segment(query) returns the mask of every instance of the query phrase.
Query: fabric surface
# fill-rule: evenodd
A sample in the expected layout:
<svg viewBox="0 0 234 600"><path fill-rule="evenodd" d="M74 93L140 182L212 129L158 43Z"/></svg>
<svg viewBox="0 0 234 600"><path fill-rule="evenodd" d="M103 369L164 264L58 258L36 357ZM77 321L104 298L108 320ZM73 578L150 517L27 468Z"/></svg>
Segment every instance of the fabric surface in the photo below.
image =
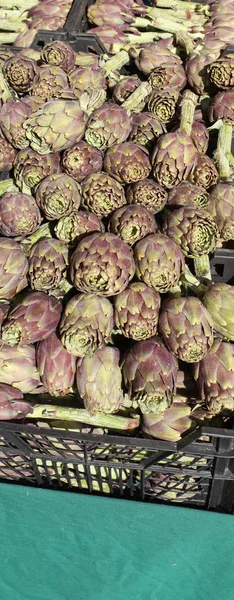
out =
<svg viewBox="0 0 234 600"><path fill-rule="evenodd" d="M1 566L0 583L0 600L207 600L234 599L234 520L232 516L167 506L146 504L126 501L1 484L0 489L0 525L1 537L0 562Z"/></svg>

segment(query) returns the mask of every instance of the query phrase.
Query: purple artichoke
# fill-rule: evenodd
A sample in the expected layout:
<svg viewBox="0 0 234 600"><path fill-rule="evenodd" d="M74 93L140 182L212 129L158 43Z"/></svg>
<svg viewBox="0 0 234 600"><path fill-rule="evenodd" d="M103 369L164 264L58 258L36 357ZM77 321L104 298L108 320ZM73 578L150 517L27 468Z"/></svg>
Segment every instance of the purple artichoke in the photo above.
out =
<svg viewBox="0 0 234 600"><path fill-rule="evenodd" d="M132 119L124 108L115 104L104 102L101 107L97 108L92 115L89 121L85 136L86 141L95 147L101 150L105 150L117 143L119 144L126 141L130 134L132 126Z"/></svg>
<svg viewBox="0 0 234 600"><path fill-rule="evenodd" d="M0 241L1 256L0 261L0 299L11 299L16 294L25 288L27 284L28 262L26 257L20 247L17 241L2 237L1 236Z"/></svg>
<svg viewBox="0 0 234 600"><path fill-rule="evenodd" d="M2 328L2 338L3 342L11 346L22 345L39 341L49 336L56 328L59 322L62 308L61 303L57 299L42 292L28 292L25 296L9 313L6 321Z"/></svg>
<svg viewBox="0 0 234 600"><path fill-rule="evenodd" d="M215 340L211 350L201 361L194 366L194 377L197 383L197 388L202 400L205 400L206 406L209 411L215 414L225 411L233 411L234 407L234 345L230 343L218 340Z"/></svg>
<svg viewBox="0 0 234 600"><path fill-rule="evenodd" d="M233 320L234 308L234 290L233 286L222 282L216 282L207 291L203 297L202 301L212 317L215 331L228 340L234 341L234 324Z"/></svg>
<svg viewBox="0 0 234 600"><path fill-rule="evenodd" d="M145 76L149 75L152 71L160 66L165 63L179 65L181 64L181 60L179 56L173 53L173 45L170 40L162 40L148 44L140 50L140 54L136 53L135 63L137 67ZM133 49L133 56L135 52Z"/></svg>
<svg viewBox="0 0 234 600"><path fill-rule="evenodd" d="M185 256L192 257L202 256L210 253L216 248L217 242L217 227L214 220L210 216L206 209L195 207L189 207L185 206L174 210L168 214L163 223L163 232L171 238L174 242L180 246Z"/></svg>
<svg viewBox="0 0 234 600"><path fill-rule="evenodd" d="M3 384L7 384L12 386L23 393L31 393L37 391L43 391L38 371L36 365L36 356L35 347L32 345L19 346L12 348L8 345L2 345L0 348L0 380Z"/></svg>
<svg viewBox="0 0 234 600"><path fill-rule="evenodd" d="M39 73L39 77L32 89L32 95L42 98L45 102L53 98L65 98L68 93L68 96L71 92L68 81L67 74L59 67L51 65L45 65L40 67Z"/></svg>
<svg viewBox="0 0 234 600"><path fill-rule="evenodd" d="M63 173L54 173L45 178L39 185L36 192L36 200L37 204L43 211L48 220L55 220L68 215L74 211L78 211L80 204L82 191L80 185L71 177Z"/></svg>
<svg viewBox="0 0 234 600"><path fill-rule="evenodd" d="M119 365L119 351L115 348L106 346L106 347L96 350L92 356L86 356L78 360L77 367L77 375L76 379L78 392L84 403L85 408L93 415L99 412L108 413L113 413L118 411L123 401L123 393L121 388L122 378L122 374Z"/></svg>
<svg viewBox="0 0 234 600"><path fill-rule="evenodd" d="M136 204L132 204L117 209L112 215L108 224L108 230L120 238L125 242L131 246L149 234L157 232L157 225L154 216L151 211L148 210L142 206Z"/></svg>
<svg viewBox="0 0 234 600"><path fill-rule="evenodd" d="M45 45L41 52L41 58L42 62L51 65L57 66L64 70L64 71L69 73L75 66L75 59L76 55L74 51L69 44L59 40L55 40Z"/></svg>
<svg viewBox="0 0 234 600"><path fill-rule="evenodd" d="M24 101L24 99L20 101L10 100L1 107L0 114L0 126L3 133L9 143L18 149L26 148L28 145L28 141L26 137L26 134L23 128L23 124L30 115L32 111L29 103Z"/></svg>
<svg viewBox="0 0 234 600"><path fill-rule="evenodd" d="M137 204L142 206L146 208L155 214L161 211L164 207L167 202L168 194L167 190L164 187L157 183L152 179L144 179L144 180L134 183L128 186L126 192L127 203L131 205L132 204Z"/></svg>
<svg viewBox="0 0 234 600"><path fill-rule="evenodd" d="M213 97L210 103L208 110L208 116L211 123L215 122L220 119L225 119L226 122L234 123L234 89L232 89L225 91L220 92Z"/></svg>
<svg viewBox="0 0 234 600"><path fill-rule="evenodd" d="M167 293L171 288L177 284L184 269L184 258L180 248L173 240L160 233L151 234L137 243L134 249L134 255L136 267L136 276L147 285L160 293Z"/></svg>
<svg viewBox="0 0 234 600"><path fill-rule="evenodd" d="M3 66L3 73L8 83L13 90L20 94L26 93L32 89L39 76L39 70L36 61L28 57L22 56L19 54L15 54L5 62Z"/></svg>
<svg viewBox="0 0 234 600"><path fill-rule="evenodd" d="M163 62L157 67L152 70L148 78L148 80L152 87L158 89L163 89L170 86L170 87L179 92L183 90L186 85L187 81L184 69L182 65L178 61L172 62L170 60L164 63Z"/></svg>
<svg viewBox="0 0 234 600"><path fill-rule="evenodd" d="M55 290L66 276L66 273L68 261L68 250L66 245L62 241L53 239L45 239L36 243L32 248L29 258L29 279L31 288L38 291L44 291Z"/></svg>
<svg viewBox="0 0 234 600"><path fill-rule="evenodd" d="M115 86L113 90L112 97L112 98L117 104L121 104L138 88L141 83L141 81L137 75L133 75L131 76L123 77Z"/></svg>
<svg viewBox="0 0 234 600"><path fill-rule="evenodd" d="M156 117L157 117L162 124L165 125L172 122L175 116L178 103L180 99L180 95L178 91L170 87L162 89L154 89L150 95L148 101L148 110Z"/></svg>
<svg viewBox="0 0 234 600"><path fill-rule="evenodd" d="M52 173L56 173L60 172L60 156L58 153L54 154L43 155L39 154L29 147L18 152L14 165L14 176L17 185L21 190L25 184L28 188L33 188L43 180L46 177Z"/></svg>
<svg viewBox="0 0 234 600"><path fill-rule="evenodd" d="M4 194L0 200L0 230L3 235L11 237L18 236L23 237L31 234L38 228L41 222L41 214L36 202L32 196L18 192L9 192Z"/></svg>
<svg viewBox="0 0 234 600"><path fill-rule="evenodd" d="M0 137L0 172L5 170L9 171L12 167L13 166L16 155L17 154L15 148L13 148L7 140L1 136Z"/></svg>
<svg viewBox="0 0 234 600"><path fill-rule="evenodd" d="M29 415L32 411L32 406L28 403L23 401L24 397L21 391L12 387L12 386L2 383L0 383L0 421L5 420L22 419Z"/></svg>
<svg viewBox="0 0 234 600"><path fill-rule="evenodd" d="M152 156L153 174L157 182L169 189L179 184L182 180L187 178L192 169L196 163L197 155L197 151L189 135L184 130L178 130L172 133L166 134L160 138L156 145Z"/></svg>
<svg viewBox="0 0 234 600"><path fill-rule="evenodd" d="M92 88L97 89L97 88L106 90L107 85L105 77L100 69L94 69L91 67L78 67L74 69L69 74L69 82L72 89L76 97L79 98L82 93L83 93L85 89Z"/></svg>
<svg viewBox="0 0 234 600"><path fill-rule="evenodd" d="M202 186L194 185L187 181L182 181L179 185L169 191L167 203L170 207L174 207L175 208L183 206L192 207L206 207L210 200L209 194Z"/></svg>
<svg viewBox="0 0 234 600"><path fill-rule="evenodd" d="M234 66L233 55L223 57L214 62L208 67L207 72L210 82L217 88L226 90L234 87Z"/></svg>
<svg viewBox="0 0 234 600"><path fill-rule="evenodd" d="M151 170L151 166L148 155L146 150L131 142L124 142L126 143L114 145L107 150L104 161L104 168L107 173L121 183L131 183L147 178Z"/></svg>
<svg viewBox="0 0 234 600"><path fill-rule="evenodd" d="M209 205L207 209L211 215L217 225L220 238L225 241L232 240L234 239L234 186L227 183L220 182L210 190L210 201Z"/></svg>
<svg viewBox="0 0 234 600"><path fill-rule="evenodd" d="M191 410L189 406L182 402L177 401L172 404L174 405L166 409L162 415L148 414L143 415L142 430L143 434L158 439L176 442L180 440L182 435L191 428L193 422L191 418L190 419Z"/></svg>
<svg viewBox="0 0 234 600"><path fill-rule="evenodd" d="M55 226L54 231L57 238L67 244L72 246L77 243L86 233L96 232L100 232L104 233L105 229L103 223L97 215L87 211L78 211L72 213L69 215L60 219Z"/></svg>
<svg viewBox="0 0 234 600"><path fill-rule="evenodd" d="M205 154L198 154L193 170L189 173L189 181L194 184L201 186L207 190L209 190L213 186L217 184L219 179L219 175L217 170L212 160Z"/></svg>
<svg viewBox="0 0 234 600"><path fill-rule="evenodd" d="M76 370L76 359L70 354L66 350L57 336L55 332L50 335L50 336L39 343L37 350L37 364L42 383L46 391L53 396L64 396L70 392L74 382Z"/></svg>
<svg viewBox="0 0 234 600"><path fill-rule="evenodd" d="M133 116L132 121L132 127L130 135L129 140L135 143L145 147L150 150L154 144L163 133L165 133L165 129L164 127L157 117L151 113L143 112Z"/></svg>
<svg viewBox="0 0 234 600"><path fill-rule="evenodd" d="M190 135L197 150L200 154L203 153L205 154L207 152L209 141L209 133L205 125L202 121L196 120L195 120L192 126L191 134Z"/></svg>
<svg viewBox="0 0 234 600"><path fill-rule="evenodd" d="M126 200L123 187L114 179L102 171L98 173L93 173L86 178L82 183L82 207L86 210L90 210L101 218L110 215L115 210L126 204Z"/></svg>
<svg viewBox="0 0 234 600"><path fill-rule="evenodd" d="M133 339L137 341L144 340L156 335L157 331L160 303L160 295L155 291L147 286L143 283L134 283L129 285L126 289L114 298L115 322L116 326L125 337Z"/></svg>
<svg viewBox="0 0 234 600"><path fill-rule="evenodd" d="M82 140L64 152L62 158L62 167L65 172L78 182L82 182L85 178L93 173L99 172L102 167L103 160L101 151L94 147L88 143Z"/></svg>

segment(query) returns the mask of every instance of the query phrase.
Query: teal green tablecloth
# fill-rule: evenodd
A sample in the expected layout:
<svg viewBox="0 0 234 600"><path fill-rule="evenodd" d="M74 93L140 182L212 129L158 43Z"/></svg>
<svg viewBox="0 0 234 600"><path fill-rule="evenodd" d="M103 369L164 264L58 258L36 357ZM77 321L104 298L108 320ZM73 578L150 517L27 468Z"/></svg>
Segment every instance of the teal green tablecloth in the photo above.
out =
<svg viewBox="0 0 234 600"><path fill-rule="evenodd" d="M57 492L2 484L0 488L0 600L7 600L234 600L234 520L232 516L159 505L149 505L127 501Z"/></svg>

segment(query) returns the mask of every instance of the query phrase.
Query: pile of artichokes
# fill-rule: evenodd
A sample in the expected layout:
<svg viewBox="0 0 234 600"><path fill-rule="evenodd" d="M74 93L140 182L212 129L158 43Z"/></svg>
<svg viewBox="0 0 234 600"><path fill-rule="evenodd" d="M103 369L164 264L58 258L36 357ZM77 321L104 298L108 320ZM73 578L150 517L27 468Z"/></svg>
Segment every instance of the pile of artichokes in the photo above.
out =
<svg viewBox="0 0 234 600"><path fill-rule="evenodd" d="M208 257L217 248L234 240L233 158L231 153L233 110L232 87L221 86L212 61L202 75L216 91L204 104L188 73L191 57L187 58L184 45L170 37L121 51L113 57L76 52L65 42L55 41L45 46L39 54L31 49L14 53L9 50L1 52L0 167L2 174L0 185L0 419L76 421L107 430L121 430L173 441L198 424L211 421L217 414L226 425L234 409L234 287L225 283L212 283ZM99 1L89 12L89 18L99 26L95 15L106 13ZM133 9L136 21L143 5L129 2L125 13ZM219 68L225 70L227 60L231 70L232 59L220 57ZM120 0L110 5L116 13L122 4ZM194 8L193 16L206 15Z"/></svg>

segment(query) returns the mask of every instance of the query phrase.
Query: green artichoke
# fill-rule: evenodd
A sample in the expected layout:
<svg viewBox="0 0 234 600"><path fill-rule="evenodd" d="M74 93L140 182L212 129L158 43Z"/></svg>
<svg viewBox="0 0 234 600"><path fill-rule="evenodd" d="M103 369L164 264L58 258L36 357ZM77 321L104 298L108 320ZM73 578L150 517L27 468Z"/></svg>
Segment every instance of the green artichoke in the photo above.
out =
<svg viewBox="0 0 234 600"><path fill-rule="evenodd" d="M9 171L12 167L14 163L14 161L16 157L16 152L15 148L13 148L7 140L1 136L0 137L0 172L5 170Z"/></svg>
<svg viewBox="0 0 234 600"><path fill-rule="evenodd" d="M157 230L157 225L153 214L148 209L136 204L132 204L116 209L110 218L108 225L108 230L120 238L129 245L132 246L138 241L151 233L155 233Z"/></svg>
<svg viewBox="0 0 234 600"><path fill-rule="evenodd" d="M11 309L5 322L2 328L2 341L10 346L23 345L36 342L46 338L55 330L59 322L62 309L61 303L57 299L42 292L28 292L20 302L16 306Z"/></svg>
<svg viewBox="0 0 234 600"><path fill-rule="evenodd" d="M207 409L212 413L216 414L225 411L234 411L234 345L217 339L214 343L212 349L206 357L194 366L194 376L201 399L205 401Z"/></svg>
<svg viewBox="0 0 234 600"><path fill-rule="evenodd" d="M183 130L178 130L172 133L166 134L160 138L156 145L152 156L153 174L157 182L169 189L179 184L182 180L187 178L193 168L197 158L197 151L189 135Z"/></svg>
<svg viewBox="0 0 234 600"><path fill-rule="evenodd" d="M13 90L20 94L26 93L31 90L38 79L39 75L39 69L35 60L34 60L29 57L23 56L19 53L20 54L15 54L6 61L3 66L3 73L8 83Z"/></svg>
<svg viewBox="0 0 234 600"><path fill-rule="evenodd" d="M211 288L207 291L203 297L203 302L212 317L215 330L225 338L234 342L234 287L225 283L217 283L219 282L213 284Z"/></svg>
<svg viewBox="0 0 234 600"><path fill-rule="evenodd" d="M60 240L50 239L45 239L38 242L33 246L29 256L29 278L31 289L39 291L47 291L56 289L64 278L65 280L68 261L68 250L66 244Z"/></svg>
<svg viewBox="0 0 234 600"><path fill-rule="evenodd" d="M89 210L101 218L110 215L115 210L126 204L126 200L123 187L114 179L104 172L97 173L93 173L82 181L82 206L85 210Z"/></svg>
<svg viewBox="0 0 234 600"><path fill-rule="evenodd" d="M67 75L61 68L56 66L50 65L40 66L39 74L39 78L33 86L32 91L32 95L42 98L45 102L53 98L64 98L71 95L71 89L70 91Z"/></svg>
<svg viewBox="0 0 234 600"><path fill-rule="evenodd" d="M59 40L55 40L45 45L41 52L41 58L42 62L51 65L57 66L64 70L64 71L69 73L75 66L75 58L76 56L74 51L69 44Z"/></svg>
<svg viewBox="0 0 234 600"><path fill-rule="evenodd" d="M125 337L133 339L137 341L144 340L156 335L157 331L160 303L160 295L155 291L143 283L132 283L122 292L114 297L115 322L116 326Z"/></svg>
<svg viewBox="0 0 234 600"><path fill-rule="evenodd" d="M156 116L163 125L168 124L172 122L176 114L176 110L180 99L180 95L178 91L172 88L168 87L163 89L154 89L150 95L148 102L148 110Z"/></svg>
<svg viewBox="0 0 234 600"><path fill-rule="evenodd" d="M89 294L79 294L68 301L61 318L60 329L61 340L64 346L69 353L75 356L83 357L86 355L92 355L96 350L111 342L111 337L114 325L114 317L112 303L106 298Z"/></svg>
<svg viewBox="0 0 234 600"><path fill-rule="evenodd" d="M151 84L152 88L161 89L167 88L169 87L179 92L183 90L186 85L187 81L184 69L182 65L177 61L173 62L167 61L169 62L162 62L159 66L152 70L148 78L149 83Z"/></svg>
<svg viewBox="0 0 234 600"><path fill-rule="evenodd" d="M114 413L118 411L123 401L123 393L121 388L122 378L122 374L119 365L119 351L115 348L106 346L106 347L99 349L91 356L86 356L78 360L77 367L77 372L76 379L78 392L84 403L85 408L93 415L99 412L110 413Z"/></svg>
<svg viewBox="0 0 234 600"><path fill-rule="evenodd" d="M31 345L18 346L13 348L9 345L0 345L0 381L5 384L10 385L24 393L32 393L39 388L39 391L43 391L39 375L36 364L36 356L35 347Z"/></svg>
<svg viewBox="0 0 234 600"><path fill-rule="evenodd" d="M126 143L114 145L107 150L104 161L104 170L111 176L121 183L131 183L147 178L151 170L151 166L147 151L146 150L131 142L124 142Z"/></svg>
<svg viewBox="0 0 234 600"><path fill-rule="evenodd" d="M136 267L136 276L147 285L160 293L166 293L177 284L184 269L185 264L183 255L178 245L171 239L161 233L151 234L137 243L134 249L134 255Z"/></svg>
<svg viewBox="0 0 234 600"><path fill-rule="evenodd" d="M69 215L60 219L55 226L54 231L57 238L67 244L72 246L80 240L81 236L84 236L84 234L93 232L98 231L103 233L105 230L103 223L97 215L87 211L76 211L78 212L73 212Z"/></svg>
<svg viewBox="0 0 234 600"><path fill-rule="evenodd" d="M193 422L190 417L191 413L191 408L183 402L174 401L172 406L166 409L162 415L148 414L143 415L142 430L143 434L158 439L174 442L180 441L182 434L191 428Z"/></svg>
<svg viewBox="0 0 234 600"><path fill-rule="evenodd" d="M220 182L210 190L210 201L209 205L207 209L211 215L217 225L220 238L224 241L233 240L234 238L234 186L227 183Z"/></svg>
<svg viewBox="0 0 234 600"><path fill-rule="evenodd" d="M148 179L148 178L132 184L127 187L126 193L127 203L131 205L132 204L137 204L142 206L146 208L155 214L161 211L164 207L167 202L168 194L167 190L164 187L157 183L152 179Z"/></svg>
<svg viewBox="0 0 234 600"><path fill-rule="evenodd" d="M78 67L74 69L69 74L69 80L70 86L74 93L78 99L85 89L92 88L96 89L99 88L105 90L107 86L106 79L102 73L101 69L94 69L91 67Z"/></svg>
<svg viewBox="0 0 234 600"><path fill-rule="evenodd" d="M74 211L78 211L80 204L82 191L80 185L71 177L63 173L53 173L44 179L39 185L36 191L36 203L43 212L48 220L55 220L68 215Z"/></svg>
<svg viewBox="0 0 234 600"><path fill-rule="evenodd" d="M45 103L43 107L33 114L30 118L25 121L24 125L27 137L32 148L40 154L54 153L71 147L75 142L79 142L82 138L84 134L88 116L81 110L78 102L71 100L54 99Z"/></svg>
<svg viewBox="0 0 234 600"><path fill-rule="evenodd" d="M139 75L133 75L131 76L123 77L115 86L112 93L112 98L117 104L121 104L138 88L141 83L141 81L138 76Z"/></svg>
<svg viewBox="0 0 234 600"><path fill-rule="evenodd" d="M234 64L233 55L225 56L212 63L208 66L207 70L207 74L210 81L216 88L226 90L234 87Z"/></svg>
<svg viewBox="0 0 234 600"><path fill-rule="evenodd" d="M18 192L9 192L4 194L0 200L0 231L3 235L11 237L18 236L23 237L31 234L38 228L41 222L41 214L35 200L32 196Z"/></svg>
<svg viewBox="0 0 234 600"><path fill-rule="evenodd" d="M205 154L198 154L197 159L192 170L189 174L189 181L193 184L201 186L207 190L209 190L213 186L217 184L219 179L219 175L217 170L212 160Z"/></svg>
<svg viewBox="0 0 234 600"><path fill-rule="evenodd" d="M88 143L100 150L105 150L117 143L119 144L126 141L130 134L132 126L132 119L124 108L113 103L104 102L101 107L97 108L93 113L89 121L85 134L85 138Z"/></svg>
<svg viewBox="0 0 234 600"><path fill-rule="evenodd" d="M76 369L76 359L70 354L66 350L63 346L56 333L54 331L50 336L39 343L37 350L37 365L40 377L45 390L47 392L52 396L64 396L71 392L75 377Z"/></svg>
<svg viewBox="0 0 234 600"><path fill-rule="evenodd" d="M182 250L185 255L193 258L211 253L216 248L218 236L217 233L217 227L214 220L210 216L206 209L185 206L180 208L175 209L167 215L163 223L163 232L171 238Z"/></svg>
<svg viewBox="0 0 234 600"><path fill-rule="evenodd" d="M79 242L71 258L70 267L70 274L73 285L82 292L86 292L106 296L116 295L125 289L135 273L135 266L132 251L126 243L113 234L109 233L95 233L88 236Z"/></svg>
<svg viewBox="0 0 234 600"><path fill-rule="evenodd" d="M188 363L194 363L204 358L211 348L213 343L213 325L211 317L200 300L193 297L182 298L182 297L167 299L163 305L159 320L159 330L168 349L180 359Z"/></svg>
<svg viewBox="0 0 234 600"><path fill-rule="evenodd" d="M151 113L143 112L142 113L134 115L132 119L132 126L130 135L129 140L137 144L145 147L149 150L151 150L154 144L163 133L165 133L165 129L164 127L157 117Z"/></svg>
<svg viewBox="0 0 234 600"><path fill-rule="evenodd" d="M14 163L14 177L17 185L21 190L25 185L30 188L34 188L38 184L46 177L52 173L56 173L60 172L60 156L58 153L54 154L44 155L39 154L29 147L18 152L17 156Z"/></svg>
<svg viewBox="0 0 234 600"><path fill-rule="evenodd" d="M102 167L103 160L101 151L86 142L82 140L74 145L63 153L62 160L62 169L69 175L78 182L82 182L85 178L93 173L99 172Z"/></svg>
<svg viewBox="0 0 234 600"><path fill-rule="evenodd" d="M26 257L20 247L17 241L4 237L0 237L0 251L1 249L0 257L0 299L11 299L16 294L25 288L27 284L28 262Z"/></svg>
<svg viewBox="0 0 234 600"><path fill-rule="evenodd" d="M177 359L167 349L159 337L155 336L147 340L137 342L125 355L122 368L124 381L131 403L133 407L139 407L143 414L151 413L160 414L172 404L174 394L176 390L177 372L178 368Z"/></svg>
<svg viewBox="0 0 234 600"><path fill-rule="evenodd" d="M182 181L179 185L169 191L167 203L170 207L174 207L175 208L183 206L191 207L195 207L197 206L202 208L207 206L210 201L210 197L208 192L204 188L200 186L194 185L187 181Z"/></svg>
<svg viewBox="0 0 234 600"><path fill-rule="evenodd" d="M220 119L225 120L225 122L229 122L234 123L234 91L232 87L232 89L225 91L220 92L213 97L209 105L208 112L208 118L211 123L215 122Z"/></svg>

